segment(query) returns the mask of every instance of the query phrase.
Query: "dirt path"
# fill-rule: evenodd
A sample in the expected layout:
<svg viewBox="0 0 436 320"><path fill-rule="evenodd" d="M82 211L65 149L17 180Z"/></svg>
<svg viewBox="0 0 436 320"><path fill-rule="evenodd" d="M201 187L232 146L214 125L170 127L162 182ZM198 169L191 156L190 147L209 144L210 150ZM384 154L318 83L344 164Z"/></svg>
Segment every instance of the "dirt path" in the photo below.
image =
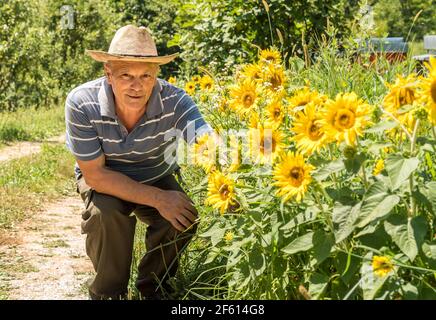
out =
<svg viewBox="0 0 436 320"><path fill-rule="evenodd" d="M93 272L92 265L85 255L85 236L80 234L80 212L83 205L79 197L66 197L48 205L44 211L30 218L15 228L0 244L0 283L4 286L3 290L7 292L7 299L88 299L84 284Z"/></svg>
<svg viewBox="0 0 436 320"><path fill-rule="evenodd" d="M93 273L92 265L86 255L85 248L85 236L80 234L81 211L84 205L78 196L64 197L46 205L44 209L0 236L0 299L42 299L46 300L55 299L89 299L85 286L86 281ZM0 151L0 162L17 158L39 152L42 143L28 142L22 142L10 147L6 147ZM49 140L54 143L63 143L65 137L61 136Z"/></svg>
<svg viewBox="0 0 436 320"><path fill-rule="evenodd" d="M26 156L40 152L41 148L42 142L30 142L25 141L19 142L14 144L10 146L7 146L0 150L0 163L6 161L10 161L10 160ZM65 134L60 136L51 138L46 140L45 142L58 143L63 143L65 140Z"/></svg>

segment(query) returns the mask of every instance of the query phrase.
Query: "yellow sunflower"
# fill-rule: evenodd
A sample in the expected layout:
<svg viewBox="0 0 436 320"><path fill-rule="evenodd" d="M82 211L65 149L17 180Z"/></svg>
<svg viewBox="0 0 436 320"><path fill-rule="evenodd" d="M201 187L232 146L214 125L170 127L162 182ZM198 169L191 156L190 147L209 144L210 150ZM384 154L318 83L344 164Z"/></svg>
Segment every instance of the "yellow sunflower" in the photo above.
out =
<svg viewBox="0 0 436 320"><path fill-rule="evenodd" d="M288 99L289 103L290 109L295 112L301 111L309 102L313 102L316 105L320 105L324 103L327 99L327 97L326 96L321 94L316 91L312 91L309 87L306 86L296 91L291 98Z"/></svg>
<svg viewBox="0 0 436 320"><path fill-rule="evenodd" d="M272 49L265 49L260 51L259 56L260 61L272 64L281 64L281 55L279 51L275 48L270 48Z"/></svg>
<svg viewBox="0 0 436 320"><path fill-rule="evenodd" d="M418 90L419 83L415 74L410 74L405 78L399 74L393 84L387 84L389 91L383 101L384 109L390 113L406 127L410 131L414 130L415 120L413 116L413 113L417 106ZM393 135L399 130L394 128L395 129L388 130L388 134ZM412 106L407 109L403 109L407 106Z"/></svg>
<svg viewBox="0 0 436 320"><path fill-rule="evenodd" d="M208 180L208 191L207 195L206 204L211 206L216 209L219 209L221 214L223 214L230 208L237 204L236 199L234 187L235 187L235 181L231 178L218 171L215 171L209 175Z"/></svg>
<svg viewBox="0 0 436 320"><path fill-rule="evenodd" d="M262 70L260 65L258 64L249 64L245 66L244 66L241 72L241 76L248 78L253 81L260 81L262 78Z"/></svg>
<svg viewBox="0 0 436 320"><path fill-rule="evenodd" d="M258 96L257 87L255 82L249 79L245 79L237 85L230 88L230 97L231 99L230 104L231 108L235 110L239 115L245 116L255 107L257 100Z"/></svg>
<svg viewBox="0 0 436 320"><path fill-rule="evenodd" d="M259 114L256 112L252 112L249 119L248 127L251 128L259 128L260 119L259 118Z"/></svg>
<svg viewBox="0 0 436 320"><path fill-rule="evenodd" d="M268 105L266 110L267 116L267 118L266 122L272 127L276 127L280 126L283 120L285 113L284 107L281 101L281 99L272 99Z"/></svg>
<svg viewBox="0 0 436 320"><path fill-rule="evenodd" d="M285 146L283 133L277 129L272 128L267 126L259 125L258 128L249 128L249 146L250 154L252 158L256 163L265 164L268 162L273 162L281 152Z"/></svg>
<svg viewBox="0 0 436 320"><path fill-rule="evenodd" d="M290 139L295 141L298 151L304 155L309 155L316 151L317 153L327 143L326 136L323 130L321 121L322 119L321 113L313 102L309 102L306 106L303 111L296 113L293 123L292 131L297 134Z"/></svg>
<svg viewBox="0 0 436 320"><path fill-rule="evenodd" d="M191 81L195 83L195 84L200 83L201 77L200 75L194 75L191 80Z"/></svg>
<svg viewBox="0 0 436 320"><path fill-rule="evenodd" d="M206 75L201 78L199 83L202 90L206 90L209 91L213 89L214 87L214 82L212 78L208 75Z"/></svg>
<svg viewBox="0 0 436 320"><path fill-rule="evenodd" d="M383 159L379 159L376 163L374 168L373 173L374 176L378 175L382 172L385 167L384 161Z"/></svg>
<svg viewBox="0 0 436 320"><path fill-rule="evenodd" d="M279 163L274 167L273 179L275 180L274 185L279 188L277 192L279 196L283 197L283 201L287 201L291 198L295 198L297 202L300 202L304 196L312 179L311 177L311 173L314 168L311 164L306 164L302 155L297 153L289 152L284 155Z"/></svg>
<svg viewBox="0 0 436 320"><path fill-rule="evenodd" d="M325 104L324 118L320 121L328 138L336 141L339 143L344 140L349 145L354 145L358 136L363 136L362 130L371 123L367 119L371 112L371 107L360 99L357 96L354 92L350 93L341 93L336 96L335 100L328 100Z"/></svg>
<svg viewBox="0 0 436 320"><path fill-rule="evenodd" d="M195 93L196 88L196 84L194 82L190 81L185 84L185 90L187 94L191 95Z"/></svg>
<svg viewBox="0 0 436 320"><path fill-rule="evenodd" d="M287 80L283 68L280 66L270 64L264 68L263 73L263 84L266 89L272 93L279 94L284 92L284 87Z"/></svg>
<svg viewBox="0 0 436 320"><path fill-rule="evenodd" d="M197 142L193 144L192 150L193 162L196 165L203 167L207 173L212 171L215 169L216 161L216 149L217 147L214 138L210 135L205 134L197 139Z"/></svg>
<svg viewBox="0 0 436 320"><path fill-rule="evenodd" d="M231 242L234 238L234 233L231 231L227 231L224 236L224 240L228 242Z"/></svg>
<svg viewBox="0 0 436 320"><path fill-rule="evenodd" d="M430 57L430 64L425 63L426 66L429 72L428 76L422 79L421 90L420 92L421 96L421 100L427 108L429 114L429 118L432 124L436 126L436 57Z"/></svg>
<svg viewBox="0 0 436 320"><path fill-rule="evenodd" d="M392 263L390 258L386 256L374 256L372 260L372 266L374 274L378 276L379 277L383 277L390 273L394 268L394 266Z"/></svg>
<svg viewBox="0 0 436 320"><path fill-rule="evenodd" d="M168 83L172 84L176 84L176 77L171 76L171 77L168 78Z"/></svg>

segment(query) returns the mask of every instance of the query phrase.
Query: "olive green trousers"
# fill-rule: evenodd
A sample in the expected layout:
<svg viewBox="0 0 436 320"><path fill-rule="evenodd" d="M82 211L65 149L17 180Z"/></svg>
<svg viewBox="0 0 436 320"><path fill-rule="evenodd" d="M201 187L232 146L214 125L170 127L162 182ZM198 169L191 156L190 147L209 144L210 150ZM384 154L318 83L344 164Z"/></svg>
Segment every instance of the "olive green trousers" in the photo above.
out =
<svg viewBox="0 0 436 320"><path fill-rule="evenodd" d="M86 251L93 264L96 274L93 280L88 283L89 292L92 299L117 299L125 297L131 272L132 254L134 242L135 227L138 220L147 224L145 243L147 251L138 264L138 275L136 281L136 286L143 297L155 297L169 289L167 281L170 277L174 277L178 267L178 262L180 254L190 241L196 230L196 225L181 233L172 227L170 223L160 215L158 211L153 207L135 204L109 195L97 192L89 187L82 176L77 182L77 190L85 204L85 209L82 214L81 232L86 235ZM155 182L153 186L166 190L175 190L184 192L173 175L169 175Z"/></svg>

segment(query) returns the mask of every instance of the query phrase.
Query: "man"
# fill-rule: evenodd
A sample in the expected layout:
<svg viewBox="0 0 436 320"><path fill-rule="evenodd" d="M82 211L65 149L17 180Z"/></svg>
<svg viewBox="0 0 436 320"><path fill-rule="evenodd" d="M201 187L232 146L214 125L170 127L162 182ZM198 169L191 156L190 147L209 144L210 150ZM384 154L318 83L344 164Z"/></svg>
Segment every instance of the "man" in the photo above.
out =
<svg viewBox="0 0 436 320"><path fill-rule="evenodd" d="M192 99L182 90L156 77L160 66L173 60L177 55L158 56L154 41L145 28L129 25L119 29L112 40L108 52L86 50L93 59L104 63L105 77L84 84L71 91L67 97L65 110L66 116L67 145L76 159L77 190L85 203L85 210L82 215L82 233L87 234L86 249L97 274L88 287L92 299L116 299L126 295L130 272L135 226L137 218L148 225L146 239L147 252L139 263L136 286L145 298L157 298L167 279L176 273L178 257L195 232L196 209L174 177L179 168L172 154L177 146L176 131L189 143L195 142L195 135L205 134L214 131L203 119ZM191 138L188 132L195 132Z"/></svg>

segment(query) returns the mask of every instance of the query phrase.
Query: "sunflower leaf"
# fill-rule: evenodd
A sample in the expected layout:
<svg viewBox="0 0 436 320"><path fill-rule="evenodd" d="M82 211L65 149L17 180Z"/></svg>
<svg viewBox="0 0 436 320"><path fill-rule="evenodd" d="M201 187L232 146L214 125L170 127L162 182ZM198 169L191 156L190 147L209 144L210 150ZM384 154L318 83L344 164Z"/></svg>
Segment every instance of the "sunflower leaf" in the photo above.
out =
<svg viewBox="0 0 436 320"><path fill-rule="evenodd" d="M338 172L344 169L345 167L344 163L342 159L338 159L329 163L329 164L324 167L320 168L317 172L313 174L313 176L316 180L321 181L325 180L330 174Z"/></svg>
<svg viewBox="0 0 436 320"><path fill-rule="evenodd" d="M396 190L407 180L414 170L418 167L419 163L419 159L415 158L406 158L399 154L391 154L386 158L385 163L385 167L387 172L390 179L392 190Z"/></svg>
<svg viewBox="0 0 436 320"><path fill-rule="evenodd" d="M394 242L409 259L410 261L414 260L418 253L418 249L422 244L427 231L427 224L425 220L422 216L415 217L410 219L405 218L398 215L394 215L383 223L386 231L391 237Z"/></svg>
<svg viewBox="0 0 436 320"><path fill-rule="evenodd" d="M314 232L310 232L308 233L295 239L289 244L284 248L283 247L282 251L288 254L294 254L302 251L306 251L312 249L314 244L313 245L313 240Z"/></svg>

